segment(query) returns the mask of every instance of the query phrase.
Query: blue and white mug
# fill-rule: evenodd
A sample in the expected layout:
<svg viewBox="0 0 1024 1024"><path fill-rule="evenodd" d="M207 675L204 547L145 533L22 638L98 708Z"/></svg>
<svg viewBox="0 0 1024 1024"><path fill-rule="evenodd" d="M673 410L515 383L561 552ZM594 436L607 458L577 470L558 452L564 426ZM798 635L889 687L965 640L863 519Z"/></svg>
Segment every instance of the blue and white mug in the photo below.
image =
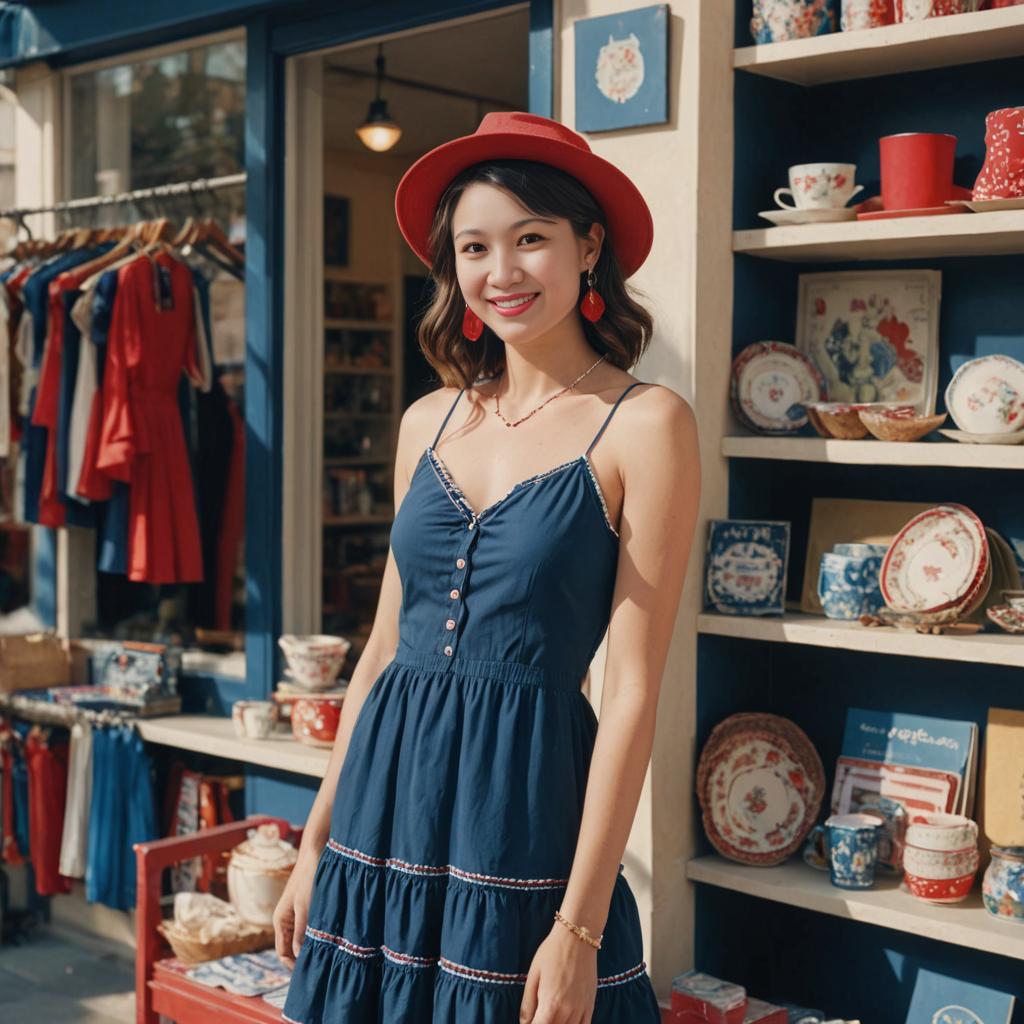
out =
<svg viewBox="0 0 1024 1024"><path fill-rule="evenodd" d="M867 889L874 884L879 842L879 834L883 823L881 819L867 814L842 814L830 816L824 823L827 831L831 882L838 887L848 889Z"/></svg>

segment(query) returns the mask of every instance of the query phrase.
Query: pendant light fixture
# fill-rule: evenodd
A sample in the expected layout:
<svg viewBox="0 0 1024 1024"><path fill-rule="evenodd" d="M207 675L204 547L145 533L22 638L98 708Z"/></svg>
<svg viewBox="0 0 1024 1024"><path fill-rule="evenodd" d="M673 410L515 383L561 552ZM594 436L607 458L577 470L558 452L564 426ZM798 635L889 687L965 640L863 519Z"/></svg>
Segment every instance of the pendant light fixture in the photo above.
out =
<svg viewBox="0 0 1024 1024"><path fill-rule="evenodd" d="M366 120L356 129L356 133L365 146L374 152L384 152L392 148L400 139L403 130L391 118L387 108L387 102L381 98L381 85L384 74L385 62L382 52L382 44L379 44L376 60L376 88L375 97L370 104Z"/></svg>

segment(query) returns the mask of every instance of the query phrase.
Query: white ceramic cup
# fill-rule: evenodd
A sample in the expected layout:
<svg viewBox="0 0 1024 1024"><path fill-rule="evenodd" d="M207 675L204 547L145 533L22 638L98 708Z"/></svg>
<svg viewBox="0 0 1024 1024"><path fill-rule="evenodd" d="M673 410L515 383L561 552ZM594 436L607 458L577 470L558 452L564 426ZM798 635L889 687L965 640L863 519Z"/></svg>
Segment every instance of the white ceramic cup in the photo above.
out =
<svg viewBox="0 0 1024 1024"><path fill-rule="evenodd" d="M773 196L775 203L784 209L836 209L844 207L851 198L862 190L863 186L854 184L856 164L816 163L790 166L788 170L789 186L776 189ZM788 196L795 206L782 201L782 196Z"/></svg>
<svg viewBox="0 0 1024 1024"><path fill-rule="evenodd" d="M935 813L916 815L907 828L906 841L908 845L924 850L943 851L960 851L977 846L978 827L975 822L962 815Z"/></svg>
<svg viewBox="0 0 1024 1024"><path fill-rule="evenodd" d="M243 706L241 714L243 729L246 737L252 739L266 739L273 730L277 720L278 707L275 703L268 701L252 701Z"/></svg>
<svg viewBox="0 0 1024 1024"><path fill-rule="evenodd" d="M944 851L928 850L906 845L903 854L903 866L905 873L919 878L935 880L960 878L975 872L979 866L980 854L976 848L959 851Z"/></svg>

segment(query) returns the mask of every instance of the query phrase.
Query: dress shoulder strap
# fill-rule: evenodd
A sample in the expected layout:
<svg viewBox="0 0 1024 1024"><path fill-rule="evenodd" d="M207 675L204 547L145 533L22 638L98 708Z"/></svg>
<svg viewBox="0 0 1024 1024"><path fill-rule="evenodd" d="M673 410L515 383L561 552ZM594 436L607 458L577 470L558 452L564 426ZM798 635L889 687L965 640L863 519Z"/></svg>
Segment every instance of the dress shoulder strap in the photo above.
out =
<svg viewBox="0 0 1024 1024"><path fill-rule="evenodd" d="M441 424L434 439L432 447L436 447L437 444L449 420L465 389L466 388L460 389L460 390L448 412Z"/></svg>
<svg viewBox="0 0 1024 1024"><path fill-rule="evenodd" d="M618 398L591 442L586 451L586 455L589 456L590 452L598 441L622 400L628 392L637 386L647 382L636 381L627 386L626 388Z"/></svg>

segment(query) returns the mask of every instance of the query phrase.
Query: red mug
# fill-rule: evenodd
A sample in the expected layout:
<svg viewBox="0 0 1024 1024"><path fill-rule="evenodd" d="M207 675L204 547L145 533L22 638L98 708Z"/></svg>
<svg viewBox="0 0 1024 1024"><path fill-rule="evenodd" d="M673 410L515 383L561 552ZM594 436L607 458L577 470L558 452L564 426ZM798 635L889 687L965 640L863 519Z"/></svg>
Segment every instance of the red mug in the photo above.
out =
<svg viewBox="0 0 1024 1024"><path fill-rule="evenodd" d="M957 138L951 134L910 132L882 137L879 141L882 203L885 211L941 207L959 191L953 184L953 169Z"/></svg>

